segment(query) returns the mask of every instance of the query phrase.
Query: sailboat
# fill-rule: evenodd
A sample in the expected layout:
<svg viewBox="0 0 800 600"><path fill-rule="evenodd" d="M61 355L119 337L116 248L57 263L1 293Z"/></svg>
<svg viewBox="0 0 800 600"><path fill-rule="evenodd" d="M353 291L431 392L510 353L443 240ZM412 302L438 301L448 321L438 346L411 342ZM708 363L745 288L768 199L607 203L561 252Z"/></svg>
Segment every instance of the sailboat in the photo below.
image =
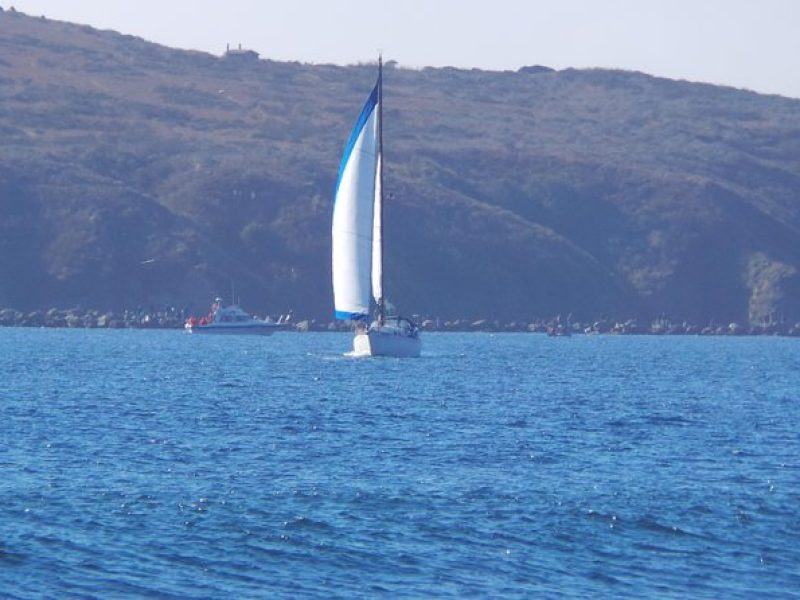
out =
<svg viewBox="0 0 800 600"><path fill-rule="evenodd" d="M332 223L332 267L335 314L336 319L353 321L356 325L353 346L354 355L369 356L417 357L421 354L421 341L418 326L409 319L388 313L384 292L383 275L384 224L382 106L382 59L379 57L379 70L376 84L366 101L347 142L340 166L335 196ZM373 299L376 307L376 315L373 323L367 324Z"/></svg>

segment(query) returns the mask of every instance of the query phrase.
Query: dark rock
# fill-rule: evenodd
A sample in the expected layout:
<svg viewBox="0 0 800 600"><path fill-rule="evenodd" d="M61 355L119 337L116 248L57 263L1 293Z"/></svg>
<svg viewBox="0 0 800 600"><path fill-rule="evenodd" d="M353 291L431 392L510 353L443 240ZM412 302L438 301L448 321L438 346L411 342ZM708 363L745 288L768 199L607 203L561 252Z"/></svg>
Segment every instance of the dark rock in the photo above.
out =
<svg viewBox="0 0 800 600"><path fill-rule="evenodd" d="M40 327L45 325L46 321L45 313L41 311L33 311L24 316L23 323L25 326Z"/></svg>
<svg viewBox="0 0 800 600"><path fill-rule="evenodd" d="M0 325L5 326L13 326L18 325L22 318L22 313L14 309L9 308L0 310Z"/></svg>

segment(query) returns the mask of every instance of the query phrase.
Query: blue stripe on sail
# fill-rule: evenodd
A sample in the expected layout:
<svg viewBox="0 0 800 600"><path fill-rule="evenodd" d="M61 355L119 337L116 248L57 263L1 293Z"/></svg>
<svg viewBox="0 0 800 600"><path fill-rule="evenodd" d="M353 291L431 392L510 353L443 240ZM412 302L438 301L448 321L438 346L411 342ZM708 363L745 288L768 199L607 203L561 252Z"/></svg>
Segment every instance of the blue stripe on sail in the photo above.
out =
<svg viewBox="0 0 800 600"><path fill-rule="evenodd" d="M335 318L338 320L362 320L368 317L368 313L356 313L336 310L335 313Z"/></svg>
<svg viewBox="0 0 800 600"><path fill-rule="evenodd" d="M368 98L357 120L346 145L340 166L336 187L337 195L343 173L350 158L353 149L365 125L376 106L378 101L379 87L379 81Z"/></svg>

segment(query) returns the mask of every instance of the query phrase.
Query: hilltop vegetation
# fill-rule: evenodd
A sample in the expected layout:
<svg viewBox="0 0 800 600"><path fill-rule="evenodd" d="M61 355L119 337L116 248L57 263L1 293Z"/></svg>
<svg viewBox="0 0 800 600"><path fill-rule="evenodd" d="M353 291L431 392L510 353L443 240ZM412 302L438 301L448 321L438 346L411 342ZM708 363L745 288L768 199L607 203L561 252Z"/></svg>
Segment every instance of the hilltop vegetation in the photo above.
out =
<svg viewBox="0 0 800 600"><path fill-rule="evenodd" d="M385 75L388 288L394 302L408 311L447 317L514 319L572 313L578 318L666 315L695 322L757 322L767 318L800 319L800 101L715 86L667 80L629 71L525 69L516 72L390 67ZM0 305L27 310L78 305L117 310L141 305L202 306L234 285L247 307L257 312L284 312L290 308L305 316L329 319L331 309L329 259L331 201L340 154L351 125L375 78L375 65L338 66L239 60L165 48L127 35L5 12L0 15Z"/></svg>

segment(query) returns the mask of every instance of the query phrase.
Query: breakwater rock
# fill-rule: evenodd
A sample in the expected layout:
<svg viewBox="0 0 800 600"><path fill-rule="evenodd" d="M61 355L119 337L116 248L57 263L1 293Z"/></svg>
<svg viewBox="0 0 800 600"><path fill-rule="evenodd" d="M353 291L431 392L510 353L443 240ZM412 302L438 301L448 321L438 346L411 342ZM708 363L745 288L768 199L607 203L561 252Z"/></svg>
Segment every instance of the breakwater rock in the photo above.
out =
<svg viewBox="0 0 800 600"><path fill-rule="evenodd" d="M10 308L0 309L0 326L36 327L73 328L179 328L183 326L186 318L183 311L175 309L159 310L127 310L117 313L109 311L89 310L78 308L72 308L64 310L54 308L44 311L38 310L27 313Z"/></svg>
<svg viewBox="0 0 800 600"><path fill-rule="evenodd" d="M412 318L424 332L485 332L490 333L515 332L546 333L560 335L600 334L617 335L712 335L719 336L774 335L800 337L800 323L763 322L758 324L716 323L701 325L684 322L673 322L665 318L660 318L648 323L642 323L635 319L602 319L590 322L580 322L558 317L548 319L538 318L528 320L523 319L507 322L490 319L459 319L447 320L413 314ZM78 308L39 310L24 312L10 308L0 309L0 327L17 327L175 329L182 328L188 315L187 311L174 308L158 310L133 309L117 312ZM328 321L312 319L291 319L283 317L284 331L308 332L312 331L331 332L352 330L352 325L347 321Z"/></svg>

